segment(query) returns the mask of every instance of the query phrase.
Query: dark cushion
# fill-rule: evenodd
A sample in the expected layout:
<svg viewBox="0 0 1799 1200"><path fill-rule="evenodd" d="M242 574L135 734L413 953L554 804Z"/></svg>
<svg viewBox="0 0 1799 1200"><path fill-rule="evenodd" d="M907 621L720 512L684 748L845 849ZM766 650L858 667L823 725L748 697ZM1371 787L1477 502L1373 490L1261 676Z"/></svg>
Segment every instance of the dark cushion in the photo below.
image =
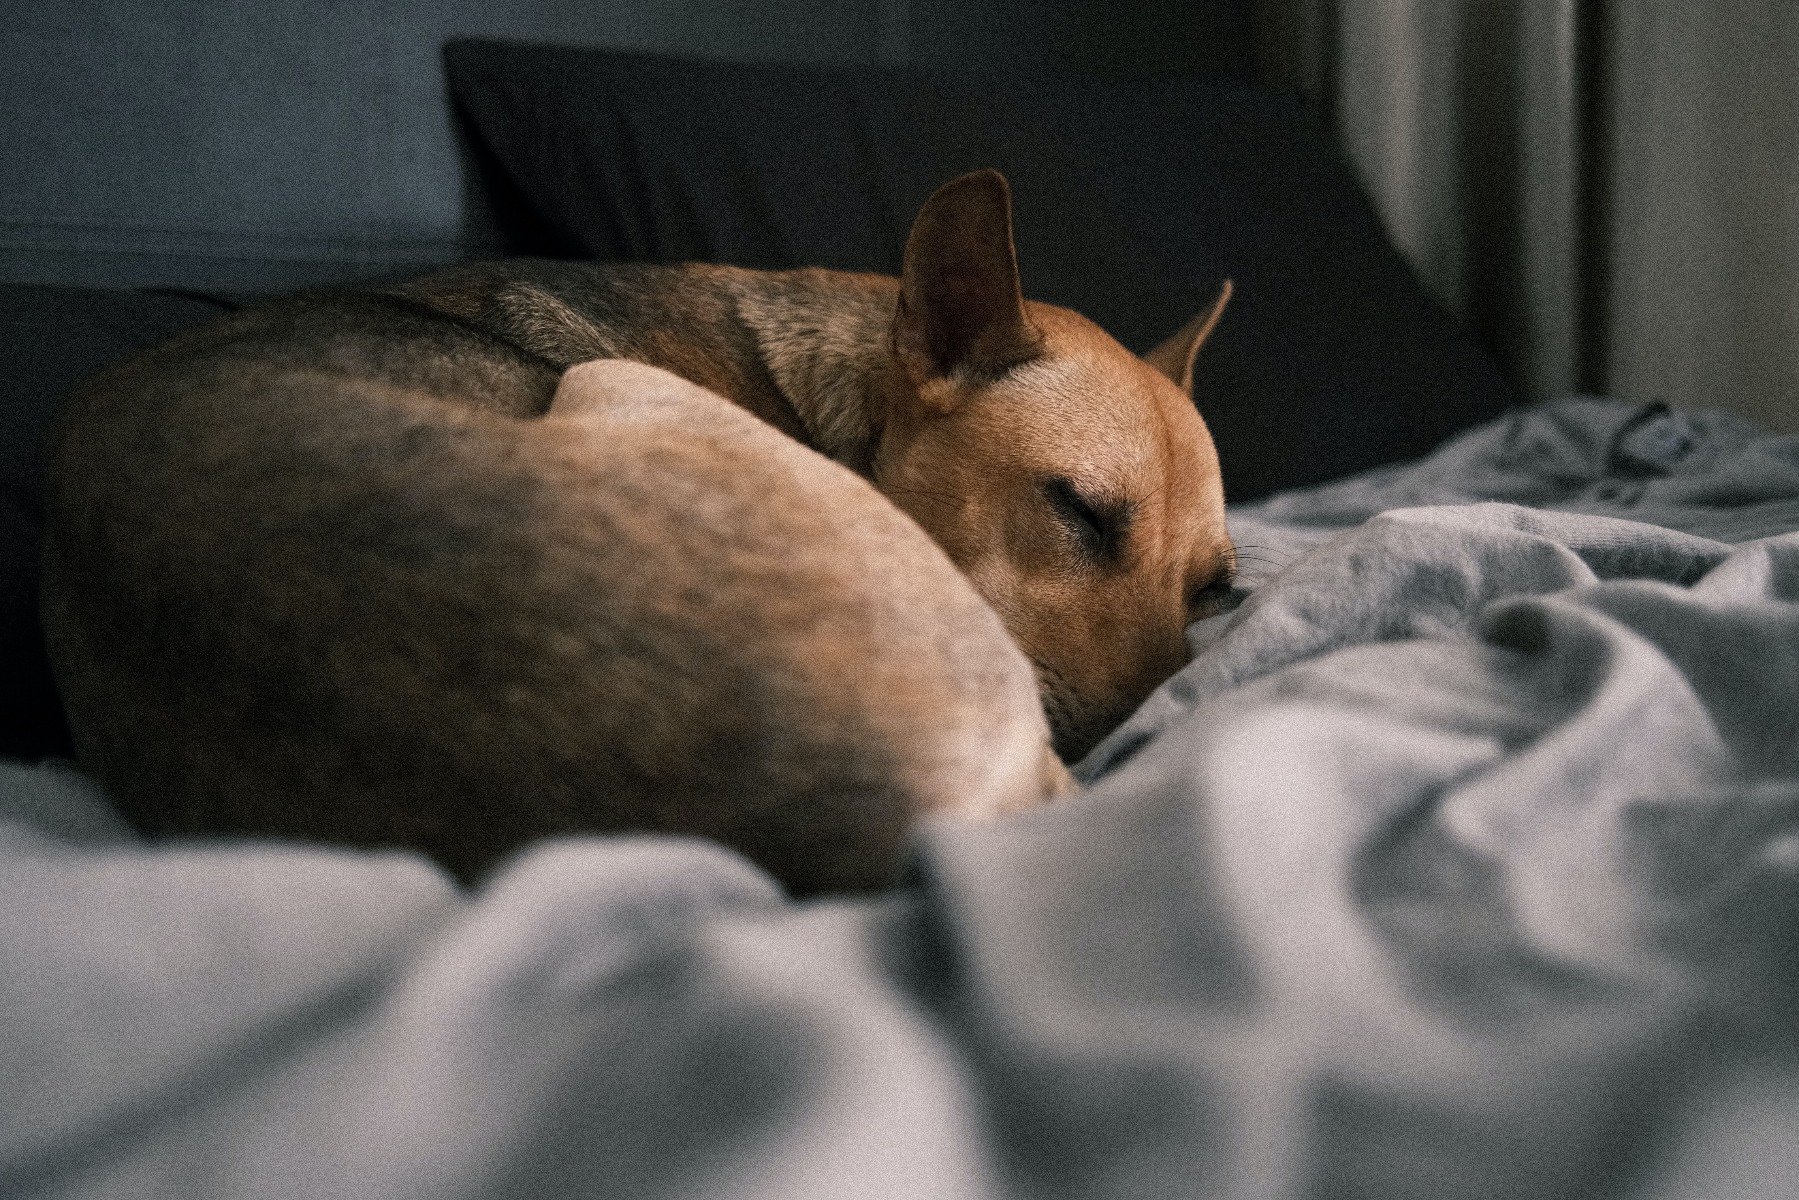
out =
<svg viewBox="0 0 1799 1200"><path fill-rule="evenodd" d="M1232 277L1238 296L1199 363L1199 403L1219 445L1230 497L1236 501L1423 453L1449 434L1501 411L1513 398L1490 359L1423 290L1389 242L1349 170L1295 99L1235 81L1187 77L937 80L900 71L727 64L492 41L456 41L445 50L450 84L518 249L599 260L720 261L765 269L809 265L895 273L912 215L934 186L971 168L997 166L1011 178L1026 293L1080 310L1140 352L1174 331Z"/></svg>
<svg viewBox="0 0 1799 1200"><path fill-rule="evenodd" d="M47 437L59 403L76 382L146 346L228 309L226 301L172 293L113 291L79 288L0 285L0 755L30 759L69 752L68 736L45 658L37 610L40 544L43 530L43 465Z"/></svg>

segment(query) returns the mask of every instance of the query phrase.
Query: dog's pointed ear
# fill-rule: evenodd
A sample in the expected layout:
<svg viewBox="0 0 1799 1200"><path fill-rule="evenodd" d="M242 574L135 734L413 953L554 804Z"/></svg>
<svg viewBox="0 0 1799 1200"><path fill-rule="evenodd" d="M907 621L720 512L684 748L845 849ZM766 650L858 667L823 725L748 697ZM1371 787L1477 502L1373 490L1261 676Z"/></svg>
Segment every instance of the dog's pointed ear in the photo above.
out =
<svg viewBox="0 0 1799 1200"><path fill-rule="evenodd" d="M1145 359L1191 397L1193 389L1193 370L1198 351L1208 339L1218 323L1233 293L1233 283L1226 279L1212 304L1189 322L1178 332L1146 355Z"/></svg>
<svg viewBox="0 0 1799 1200"><path fill-rule="evenodd" d="M956 388L927 386L960 371L995 376L1042 353L1043 334L1030 322L1022 295L1014 243L1010 191L1000 172L989 169L963 175L943 185L925 202L912 227L904 252L901 292L891 332L893 352L929 408L946 412L955 405Z"/></svg>

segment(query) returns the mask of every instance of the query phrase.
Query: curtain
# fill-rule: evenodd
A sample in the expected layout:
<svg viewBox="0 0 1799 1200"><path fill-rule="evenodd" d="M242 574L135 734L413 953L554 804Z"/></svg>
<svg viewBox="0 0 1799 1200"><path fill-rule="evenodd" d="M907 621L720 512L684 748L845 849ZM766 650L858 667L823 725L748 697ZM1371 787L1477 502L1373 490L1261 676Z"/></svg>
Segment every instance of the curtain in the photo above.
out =
<svg viewBox="0 0 1799 1200"><path fill-rule="evenodd" d="M1272 82L1306 93L1349 154L1396 241L1428 284L1495 353L1527 399L1589 390L1686 406L1732 408L1777 429L1799 433L1799 4L1792 0L1259 0L1260 69Z"/></svg>

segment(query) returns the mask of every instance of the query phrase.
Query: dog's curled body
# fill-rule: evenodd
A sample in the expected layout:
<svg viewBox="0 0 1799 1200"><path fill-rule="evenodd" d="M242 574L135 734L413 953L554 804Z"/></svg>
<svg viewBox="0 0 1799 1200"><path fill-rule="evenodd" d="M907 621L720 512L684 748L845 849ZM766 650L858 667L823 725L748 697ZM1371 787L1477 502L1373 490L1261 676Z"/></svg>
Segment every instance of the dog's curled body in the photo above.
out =
<svg viewBox="0 0 1799 1200"><path fill-rule="evenodd" d="M146 829L232 831L420 848L469 877L533 836L604 828L688 831L739 847L801 893L873 885L892 878L907 827L922 813L990 814L1071 789L1061 758L1078 757L1186 659L1185 625L1212 608L1233 567L1217 453L1191 398L1194 359L1230 293L1143 360L1076 313L1022 297L1005 180L989 170L950 181L919 210L897 278L826 271L523 262L466 265L376 289L295 297L246 310L113 369L73 397L50 461L43 621L79 755Z"/></svg>
<svg viewBox="0 0 1799 1200"><path fill-rule="evenodd" d="M532 837L588 830L645 829L708 835L742 850L800 893L881 885L893 877L907 827L924 812L986 814L1035 803L1069 786L1050 743L1030 668L995 615L936 545L859 477L711 391L639 362L595 362L572 369L464 319L399 295L345 293L304 296L245 311L137 358L89 383L70 400L52 456L44 589L46 634L80 757L142 827L163 832L233 832L423 849L469 878Z"/></svg>
<svg viewBox="0 0 1799 1200"><path fill-rule="evenodd" d="M1230 292L1166 346L1155 364L1135 357L1079 314L1019 297L1009 234L1003 225L965 257L915 230L909 248L925 245L936 262L896 278L826 270L758 271L715 265L586 264L520 260L459 266L399 285L397 293L495 333L560 367L603 356L650 363L697 382L865 478L928 533L996 610L1035 668L1058 752L1073 762L1186 660L1185 626L1210 609L1234 568L1216 451L1190 397L1192 360ZM961 180L934 196L918 224L929 231L931 215Z"/></svg>

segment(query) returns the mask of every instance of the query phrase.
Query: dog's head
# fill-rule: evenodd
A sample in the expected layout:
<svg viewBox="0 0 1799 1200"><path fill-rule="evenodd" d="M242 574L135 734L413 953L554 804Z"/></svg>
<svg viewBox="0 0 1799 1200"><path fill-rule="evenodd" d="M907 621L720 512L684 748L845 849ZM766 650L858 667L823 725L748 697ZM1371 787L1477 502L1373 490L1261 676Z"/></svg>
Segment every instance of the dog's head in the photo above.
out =
<svg viewBox="0 0 1799 1200"><path fill-rule="evenodd" d="M1035 667L1059 754L1077 758L1186 661L1185 626L1218 605L1234 570L1217 453L1190 396L1193 358L1220 315L1230 290L1145 361L1072 310L1023 300L1013 242L1009 188L1000 173L984 170L947 183L927 201L910 232L891 342L903 380L883 427L874 469L875 483L938 542L994 608Z"/></svg>

